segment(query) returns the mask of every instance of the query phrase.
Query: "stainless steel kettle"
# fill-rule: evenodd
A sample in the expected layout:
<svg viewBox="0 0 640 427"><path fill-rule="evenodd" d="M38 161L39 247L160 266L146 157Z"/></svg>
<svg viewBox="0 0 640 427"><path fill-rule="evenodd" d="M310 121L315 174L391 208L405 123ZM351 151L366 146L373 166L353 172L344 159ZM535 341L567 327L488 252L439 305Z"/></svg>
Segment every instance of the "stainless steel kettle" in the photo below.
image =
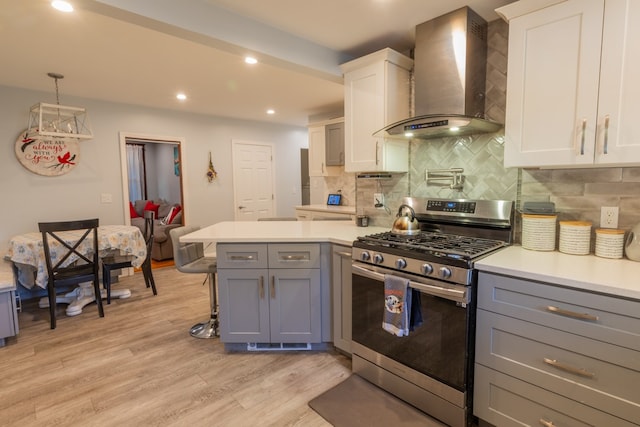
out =
<svg viewBox="0 0 640 427"><path fill-rule="evenodd" d="M406 204L402 204L399 208L392 229L392 233L399 234L411 235L416 234L420 232L420 227L418 222L415 217L415 213L414 209L410 206Z"/></svg>

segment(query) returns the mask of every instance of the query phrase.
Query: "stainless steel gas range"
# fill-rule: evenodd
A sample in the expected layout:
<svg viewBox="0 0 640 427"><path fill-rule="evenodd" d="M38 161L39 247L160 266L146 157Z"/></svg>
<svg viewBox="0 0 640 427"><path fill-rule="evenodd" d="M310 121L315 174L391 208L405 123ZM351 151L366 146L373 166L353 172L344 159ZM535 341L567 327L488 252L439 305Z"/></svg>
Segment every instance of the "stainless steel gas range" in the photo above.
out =
<svg viewBox="0 0 640 427"><path fill-rule="evenodd" d="M475 260L511 244L514 209L512 201L489 200L405 198L403 203L413 208L420 226L419 231L411 234L382 233L360 237L353 243L352 260L352 332L353 372L397 396L435 418L451 426L468 426L472 424L473 370L477 275L474 266ZM382 328L385 305L385 284L389 279L408 282L408 290L412 296L412 314L422 319L404 336L395 335Z"/></svg>

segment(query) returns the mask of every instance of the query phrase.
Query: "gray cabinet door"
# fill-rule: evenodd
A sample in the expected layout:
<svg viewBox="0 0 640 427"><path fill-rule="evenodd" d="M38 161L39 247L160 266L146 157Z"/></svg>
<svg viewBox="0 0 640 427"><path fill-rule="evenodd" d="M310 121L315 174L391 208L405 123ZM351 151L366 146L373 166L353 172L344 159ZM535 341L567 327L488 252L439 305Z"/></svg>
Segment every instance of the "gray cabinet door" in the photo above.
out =
<svg viewBox="0 0 640 427"><path fill-rule="evenodd" d="M15 300L15 293L12 289L11 291L0 292L0 345L4 344L4 338L18 334L18 327Z"/></svg>
<svg viewBox="0 0 640 427"><path fill-rule="evenodd" d="M269 318L268 269L224 269L218 271L218 281L220 305L220 333L221 341L227 343L264 343L270 341Z"/></svg>
<svg viewBox="0 0 640 427"><path fill-rule="evenodd" d="M325 158L327 166L340 166L344 165L344 155L345 151L344 136L344 122L330 124L325 126Z"/></svg>
<svg viewBox="0 0 640 427"><path fill-rule="evenodd" d="M270 317L271 342L294 343L316 343L321 342L321 285L319 269L273 269L268 271L271 276L269 287Z"/></svg>
<svg viewBox="0 0 640 427"><path fill-rule="evenodd" d="M352 251L351 247L334 245L332 256L332 286L333 302L332 306L333 310L333 342L335 347L347 353L351 354L352 326L352 313L351 302L352 296L351 255Z"/></svg>

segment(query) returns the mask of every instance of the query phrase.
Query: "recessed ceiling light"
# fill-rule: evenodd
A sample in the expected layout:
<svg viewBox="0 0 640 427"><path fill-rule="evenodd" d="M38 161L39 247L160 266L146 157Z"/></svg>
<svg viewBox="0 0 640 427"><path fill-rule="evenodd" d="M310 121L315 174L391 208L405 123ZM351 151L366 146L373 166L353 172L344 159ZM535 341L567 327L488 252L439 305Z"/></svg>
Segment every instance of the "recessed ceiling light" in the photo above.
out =
<svg viewBox="0 0 640 427"><path fill-rule="evenodd" d="M52 7L56 9L57 10L64 12L71 12L74 10L72 5L69 2L61 0L55 0L51 2Z"/></svg>
<svg viewBox="0 0 640 427"><path fill-rule="evenodd" d="M273 115L275 114L275 110L271 109L269 109L265 112L269 115Z"/></svg>
<svg viewBox="0 0 640 427"><path fill-rule="evenodd" d="M246 57L245 58L245 63L250 64L256 64L258 62L256 58L248 56Z"/></svg>
<svg viewBox="0 0 640 427"><path fill-rule="evenodd" d="M177 99L182 101L187 99L187 98L186 94L182 93L178 93L176 96Z"/></svg>

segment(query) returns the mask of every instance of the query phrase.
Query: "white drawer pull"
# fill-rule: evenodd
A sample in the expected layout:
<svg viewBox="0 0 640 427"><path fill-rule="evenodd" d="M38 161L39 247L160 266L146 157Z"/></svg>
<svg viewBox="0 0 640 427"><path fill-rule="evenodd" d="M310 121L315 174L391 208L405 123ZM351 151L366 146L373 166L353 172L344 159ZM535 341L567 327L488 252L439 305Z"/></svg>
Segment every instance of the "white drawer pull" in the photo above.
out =
<svg viewBox="0 0 640 427"><path fill-rule="evenodd" d="M541 418L540 420L539 418L539 422L542 426L547 427L554 427L554 425L552 421L548 421Z"/></svg>
<svg viewBox="0 0 640 427"><path fill-rule="evenodd" d="M595 374L584 369L575 367L559 362L554 359L544 358L544 363L554 367L560 370L584 377L589 378L594 378Z"/></svg>
<svg viewBox="0 0 640 427"><path fill-rule="evenodd" d="M580 313L568 310L553 306L547 306L546 309L547 311L565 316L571 317L582 320L597 321L600 319L596 316L586 313Z"/></svg>

